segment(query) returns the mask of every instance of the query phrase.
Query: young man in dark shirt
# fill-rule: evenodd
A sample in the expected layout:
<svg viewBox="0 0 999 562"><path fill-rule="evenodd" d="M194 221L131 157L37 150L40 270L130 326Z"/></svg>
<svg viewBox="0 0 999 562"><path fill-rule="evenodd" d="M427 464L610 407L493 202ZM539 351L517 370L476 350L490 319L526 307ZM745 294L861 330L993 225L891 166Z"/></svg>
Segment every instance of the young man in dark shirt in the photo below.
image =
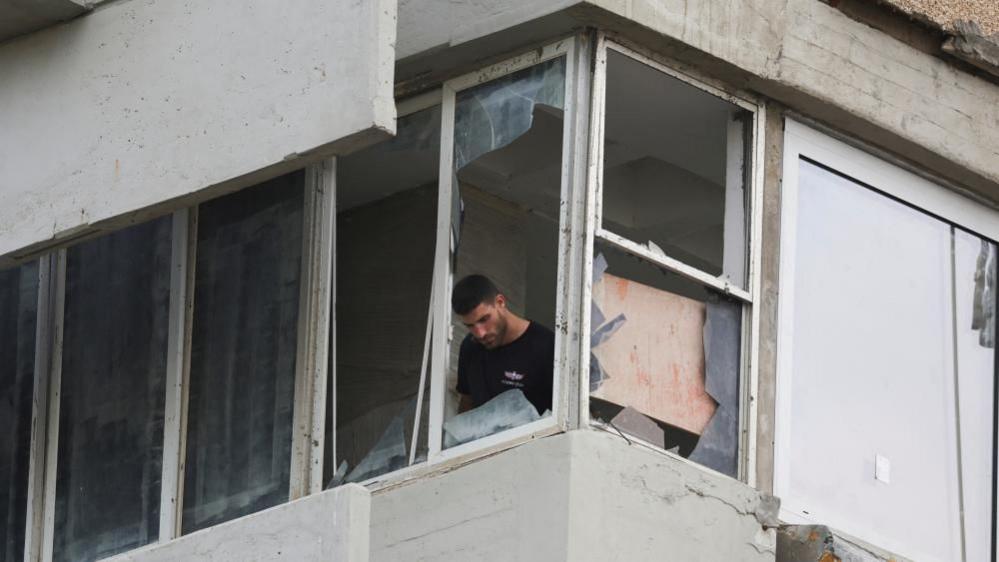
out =
<svg viewBox="0 0 999 562"><path fill-rule="evenodd" d="M541 415L551 409L552 401L554 353L554 333L543 326L521 317L509 310L506 298L486 276L472 274L457 283L452 294L452 309L470 331L460 346L457 390L461 396L459 413L479 406L507 390L520 389Z"/></svg>

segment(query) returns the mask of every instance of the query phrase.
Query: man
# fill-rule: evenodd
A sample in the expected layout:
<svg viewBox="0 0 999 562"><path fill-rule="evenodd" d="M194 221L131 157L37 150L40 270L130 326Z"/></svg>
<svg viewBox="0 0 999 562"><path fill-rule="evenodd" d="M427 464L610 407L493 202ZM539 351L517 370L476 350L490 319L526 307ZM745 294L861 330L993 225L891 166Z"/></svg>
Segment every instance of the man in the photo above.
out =
<svg viewBox="0 0 999 562"><path fill-rule="evenodd" d="M552 407L554 348L554 333L545 327L514 314L508 307L506 298L486 276L474 274L466 277L456 284L452 296L452 308L470 332L460 345L457 390L461 396L458 412L463 412L480 406L506 390L520 389L541 415Z"/></svg>

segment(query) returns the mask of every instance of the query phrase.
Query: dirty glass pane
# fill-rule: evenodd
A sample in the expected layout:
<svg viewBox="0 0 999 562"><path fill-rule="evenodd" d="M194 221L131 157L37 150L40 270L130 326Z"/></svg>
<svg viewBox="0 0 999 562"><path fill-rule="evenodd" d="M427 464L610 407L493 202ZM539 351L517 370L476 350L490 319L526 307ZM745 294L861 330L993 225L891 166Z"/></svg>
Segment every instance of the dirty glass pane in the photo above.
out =
<svg viewBox="0 0 999 562"><path fill-rule="evenodd" d="M158 540L169 303L172 217L168 216L73 246L67 250L55 513L54 560L64 561L96 560Z"/></svg>
<svg viewBox="0 0 999 562"><path fill-rule="evenodd" d="M610 247L598 244L594 262L591 314L590 402L593 417L647 442L689 458L735 478L737 471L739 385L742 305L703 286Z"/></svg>
<svg viewBox="0 0 999 562"><path fill-rule="evenodd" d="M803 159L799 164L799 178L793 282L792 339L783 343L791 350L788 434L783 446L789 489L784 506L911 559L933 561L961 560L955 390L950 226ZM974 274L965 270L959 283L973 283ZM957 305L971 308L970 298Z"/></svg>
<svg viewBox="0 0 999 562"><path fill-rule="evenodd" d="M325 482L333 484L362 481L409 465L430 299L436 232L441 107L437 106L398 119L395 139L338 160L336 286L335 395L331 384L330 403L336 399L335 460L331 446L328 450ZM426 460L429 395L428 377L419 416L419 432L414 462ZM331 426L327 437L335 438Z"/></svg>
<svg viewBox="0 0 999 562"><path fill-rule="evenodd" d="M32 262L20 267L0 271L0 428L4 428L0 435L0 562L20 562L23 558L32 408L38 291L38 262Z"/></svg>
<svg viewBox="0 0 999 562"><path fill-rule="evenodd" d="M296 343L303 230L304 172L296 172L201 205L199 213L184 494L183 533L187 533L284 502L289 492Z"/></svg>
<svg viewBox="0 0 999 562"><path fill-rule="evenodd" d="M561 175L565 78L565 58L560 57L457 93L455 113L455 212L458 216L452 233L457 246L453 270L455 282L474 272L489 277L506 297L512 312L531 321L550 351L545 351L536 373L511 373L527 377L511 382L513 390L524 389L494 402L473 403L474 409L459 416L458 372L459 350L469 331L455 315L445 405L444 447L456 445L550 415L554 358L554 324L556 313L556 297L562 181ZM486 397L495 400L503 394L495 389ZM496 358L492 350L485 355Z"/></svg>
<svg viewBox="0 0 999 562"><path fill-rule="evenodd" d="M748 150L751 144L751 113L622 54L608 50L607 71L602 217L602 227L714 275L725 277L739 286L746 287L747 220Z"/></svg>
<svg viewBox="0 0 999 562"><path fill-rule="evenodd" d="M993 523L993 479L994 396L996 373L996 278L997 248L995 244L959 229L954 229L954 263L957 365L963 501L967 560L989 560L991 552L991 530Z"/></svg>

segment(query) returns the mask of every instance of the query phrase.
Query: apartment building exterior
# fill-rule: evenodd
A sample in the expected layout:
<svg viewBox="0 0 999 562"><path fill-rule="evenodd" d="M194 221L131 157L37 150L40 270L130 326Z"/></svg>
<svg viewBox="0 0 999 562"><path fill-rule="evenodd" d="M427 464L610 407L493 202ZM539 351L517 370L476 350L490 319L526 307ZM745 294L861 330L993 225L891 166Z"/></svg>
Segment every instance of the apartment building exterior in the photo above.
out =
<svg viewBox="0 0 999 562"><path fill-rule="evenodd" d="M0 562L214 560L508 560L995 561L997 512L996 262L999 237L999 12L987 2L765 0L301 1L285 3L37 0L0 5L0 416L8 429L0 439ZM470 272L491 277L515 311L555 333L551 408L535 408L517 388L522 373L507 373L511 389L470 412L459 412L456 359L467 330L450 309L451 286Z"/></svg>

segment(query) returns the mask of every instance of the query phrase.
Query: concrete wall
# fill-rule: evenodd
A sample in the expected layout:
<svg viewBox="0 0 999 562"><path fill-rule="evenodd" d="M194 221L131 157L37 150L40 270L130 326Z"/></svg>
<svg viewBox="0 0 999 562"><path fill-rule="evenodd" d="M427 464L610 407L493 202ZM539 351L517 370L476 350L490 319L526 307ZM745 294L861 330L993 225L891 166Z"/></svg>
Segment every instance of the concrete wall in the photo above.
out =
<svg viewBox="0 0 999 562"><path fill-rule="evenodd" d="M618 436L592 430L579 430L539 440L443 474L376 492L372 501L372 561L404 560L464 561L543 561L604 562L608 560L774 561L776 533L759 523L769 509L764 497L744 484L699 468L677 458L626 442Z"/></svg>
<svg viewBox="0 0 999 562"><path fill-rule="evenodd" d="M371 494L364 488L356 485L345 485L178 538L172 541L132 551L107 559L110 562L187 562L193 560L217 562L249 562L278 561L301 562L367 562L369 558Z"/></svg>
<svg viewBox="0 0 999 562"><path fill-rule="evenodd" d="M383 138L394 131L393 72L396 1L310 0L292 3L248 3L235 0L190 1L134 0L104 4L87 16L0 44L0 193L0 257L105 227L128 223L129 214L155 206L154 214L227 190L240 188L338 152Z"/></svg>
<svg viewBox="0 0 999 562"><path fill-rule="evenodd" d="M819 0L728 0L716 2L691 2L687 0L606 0L530 2L526 0L442 2L437 9L415 2L401 2L398 41L399 79L420 81L419 75L447 74L450 67L471 68L484 57L591 24L617 32L692 67L742 88L758 91L794 109L921 165L999 202L999 87L850 18Z"/></svg>

